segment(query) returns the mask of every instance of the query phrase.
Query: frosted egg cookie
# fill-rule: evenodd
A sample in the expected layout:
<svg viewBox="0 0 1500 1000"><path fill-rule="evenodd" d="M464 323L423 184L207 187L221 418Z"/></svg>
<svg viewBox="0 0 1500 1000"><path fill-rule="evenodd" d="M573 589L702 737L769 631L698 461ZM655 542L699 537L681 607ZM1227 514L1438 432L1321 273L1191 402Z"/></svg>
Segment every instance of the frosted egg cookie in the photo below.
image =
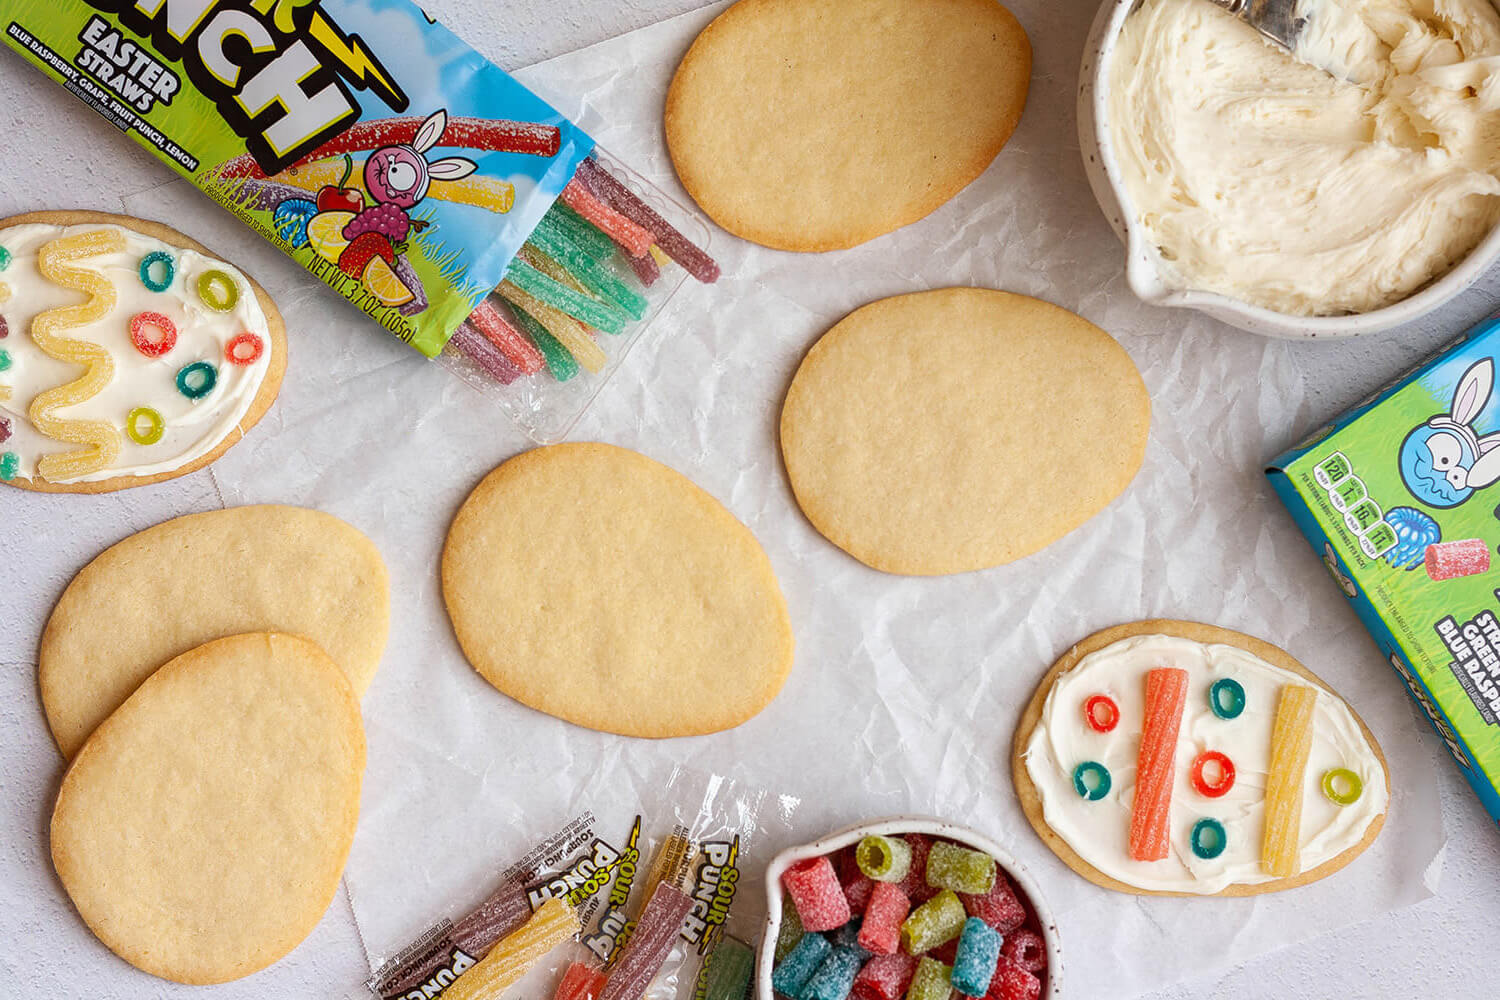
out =
<svg viewBox="0 0 1500 1000"><path fill-rule="evenodd" d="M442 557L442 584L447 608L465 655L482 676L499 690L528 706L585 727L629 736L668 737L709 733L736 726L760 712L780 690L792 664L793 642L788 613L769 559L749 530L718 502L679 473L632 451L589 442L538 448L506 461L478 485L453 520Z"/></svg>
<svg viewBox="0 0 1500 1000"><path fill-rule="evenodd" d="M89 212L38 212L0 220L0 483L45 492L99 493L170 479L204 467L242 438L274 402L285 366L286 347L282 320L270 298L251 278L168 226L129 217Z"/></svg>
<svg viewBox="0 0 1500 1000"><path fill-rule="evenodd" d="M369 685L383 652L389 621L389 578L378 549L361 532L332 515L294 506L248 506L179 517L133 535L106 550L83 568L63 592L44 630L39 650L39 682L47 720L62 754L70 757L97 726L164 662L204 642L238 632L273 631L303 635L317 642L343 669L358 695Z"/></svg>
<svg viewBox="0 0 1500 1000"><path fill-rule="evenodd" d="M1371 845L1382 828L1389 800L1389 770L1373 735L1349 706L1292 656L1262 640L1215 626L1156 619L1097 632L1072 648L1050 669L1021 719L1014 740L1013 778L1026 816L1047 845L1074 870L1099 886L1134 894L1243 896L1278 891L1321 879L1341 869Z"/></svg>
<svg viewBox="0 0 1500 1000"><path fill-rule="evenodd" d="M357 820L366 749L358 702L338 666L311 641L289 636L254 632L208 643L166 663L93 733L64 775L51 822L51 855L62 884L93 933L114 952L143 971L184 984L217 983L248 975L283 957L309 933L331 902L349 852Z"/></svg>
<svg viewBox="0 0 1500 1000"><path fill-rule="evenodd" d="M1026 33L1013 14L992 0L743 0L717 17L696 39L676 71L667 96L663 121L670 155L684 187L710 217L733 234L778 250L823 251L852 247L925 217L980 175L1005 145L1020 119L1029 84L1032 54Z"/></svg>
<svg viewBox="0 0 1500 1000"><path fill-rule="evenodd" d="M787 392L780 424L783 456L798 504L818 531L861 562L885 572L916 575L948 574L996 566L1032 554L1083 524L1125 490L1144 458L1151 405L1140 375L1124 349L1104 331L1062 308L1025 296L983 289L953 288L885 299L858 309L832 328L808 351Z"/></svg>

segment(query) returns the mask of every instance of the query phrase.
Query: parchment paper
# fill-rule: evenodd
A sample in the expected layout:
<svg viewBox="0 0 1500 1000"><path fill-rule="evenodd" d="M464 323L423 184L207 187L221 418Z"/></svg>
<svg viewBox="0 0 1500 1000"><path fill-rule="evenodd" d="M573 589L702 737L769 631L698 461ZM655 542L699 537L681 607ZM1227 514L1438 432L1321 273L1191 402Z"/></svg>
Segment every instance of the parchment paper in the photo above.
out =
<svg viewBox="0 0 1500 1000"><path fill-rule="evenodd" d="M292 375L263 425L211 468L225 503L296 502L338 513L374 538L392 570L393 628L385 660L364 704L370 744L364 811L346 878L359 928L373 960L402 945L431 918L482 897L493 875L580 807L612 798L652 807L653 785L635 779L678 759L802 799L786 842L759 844L741 902L743 921L762 911L759 869L771 852L861 819L906 811L952 818L988 831L1036 873L1061 927L1069 996L1128 996L1177 982L1424 898L1436 886L1442 838L1431 735L1262 478L1262 462L1330 412L1311 413L1286 346L1234 331L1191 313L1150 309L1133 300L1122 279L1122 250L1089 196L1074 135L1073 95L1086 18L1031 0L1011 4L1032 37L1036 61L1029 103L1018 132L986 174L927 220L851 251L814 257L771 252L718 233L714 244L727 276L714 288L686 287L571 435L635 448L680 470L724 502L763 542L782 580L798 638L797 664L783 693L765 713L731 733L689 740L629 741L576 728L521 707L490 688L462 660L443 609L436 567L449 519L480 477L528 443L492 404L384 334L220 212L220 232L192 230L270 286L290 321ZM775 435L781 398L800 357L822 332L853 308L881 296L960 283L1031 293L1076 311L1116 335L1140 367L1155 402L1146 465L1124 497L1084 527L1035 557L987 572L931 580L885 576L859 565L816 534L794 506ZM1073 875L1040 844L1017 808L1009 775L1012 727L1041 673L1070 642L1104 626L1153 615L1203 620L1258 634L1287 648L1349 699L1385 746L1395 789L1387 827L1374 848L1341 875L1291 893L1243 900L1146 899L1110 894ZM659 135L661 102L677 58L718 8L708 8L537 66L519 75L573 114L581 113L604 147L683 202ZM205 202L184 182L128 198L127 210L150 218L206 218Z"/></svg>

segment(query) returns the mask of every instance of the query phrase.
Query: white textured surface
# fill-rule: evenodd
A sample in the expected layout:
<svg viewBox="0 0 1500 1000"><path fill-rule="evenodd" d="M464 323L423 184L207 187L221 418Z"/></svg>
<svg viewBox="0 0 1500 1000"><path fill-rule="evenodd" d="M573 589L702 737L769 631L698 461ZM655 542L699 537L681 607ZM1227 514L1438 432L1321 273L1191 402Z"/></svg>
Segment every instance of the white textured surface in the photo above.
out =
<svg viewBox="0 0 1500 1000"><path fill-rule="evenodd" d="M1366 716L1397 703L1396 682L1262 483L1257 464L1316 420L1336 413L1494 309L1500 276L1492 276L1419 328L1348 344L1267 344L1188 313L1145 310L1127 299L1118 263L1123 256L1089 196L1071 137L1075 69L1093 5L1078 1L1015 3L1037 49L1033 92L1020 134L996 170L929 221L932 255L914 268L921 283L984 282L1055 298L1116 332L1136 356L1158 402L1146 475L1174 487L1182 498L1176 510L1128 501L1036 560L947 582L896 580L855 570L792 513L773 442L775 409L798 357L821 331L859 302L911 287L909 269L882 256L880 242L838 257L775 259L754 281L730 282L673 306L683 328L658 356L642 345L574 437L605 437L675 465L722 499L764 540L790 597L799 634L799 661L786 693L766 714L735 733L694 743L628 744L583 732L509 704L464 667L442 618L434 569L446 521L482 472L525 446L520 435L498 421L484 435L464 425L476 401L437 370L419 363L11 53L0 54L1 120L13 138L0 146L0 213L75 205L176 219L180 227L241 263L273 292L288 317L293 355L284 397L253 436L207 473L104 498L0 494L0 538L8 544L0 590L0 989L47 997L187 996L195 991L156 982L110 956L77 921L46 861L45 825L59 769L37 704L33 657L42 621L69 577L103 546L179 512L249 500L304 502L345 515L372 534L393 564L396 616L390 653L365 706L371 729L371 785L351 879L363 908L388 910L369 888L390 877L392 897L421 886L377 864L383 833L418 835L427 821L462 829L456 816L408 816L400 823L399 798L430 776L413 763L426 759L437 777L445 761L486 801L516 797L562 753L603 766L622 754L692 757L810 797L798 817L800 840L868 814L970 808L1047 884L1077 926L1092 905L1111 906L1056 866L1028 830L1017 826L1003 758L1020 692L1069 639L1115 620L1154 612L1217 620L1278 638L1350 697ZM1488 953L1500 942L1500 838L1449 764L1436 760L1437 742L1404 706L1379 730L1397 778L1437 784L1447 839L1436 896L1328 935L1260 956L1209 982L1182 983L1155 994L1165 997L1488 995ZM503 66L548 57L699 6L695 0L603 5L582 0L446 0L428 6ZM337 901L314 935L280 966L240 983L195 992L219 997L353 995L366 963L345 900ZM319 405L343 385L378 384L436 400L430 419L391 434L404 409L386 409L386 437L370 447L390 466L378 489L361 488L369 454L357 457L342 436L360 433L365 410ZM763 747L789 741L807 759L839 761L850 745L877 754L877 765L932 769L936 790L909 789L879 769L762 774L754 760ZM1401 869L1401 858L1354 866L1328 888L1270 897L1288 923L1348 898L1353 913L1385 890L1373 884ZM1046 231L1030 238L1024 217L988 216L1010 239L966 224L984 203L1014 186L1045 209ZM821 732L798 729L798 701L864 704L878 693L884 706ZM600 138L623 154L626 146L655 147L660 123L648 107L614 118ZM1184 962L1170 950L1118 956L1128 980L1170 981ZM1142 926L1204 911L1130 901L1123 917ZM694 323L693 305L735 312L742 338L726 341L716 323ZM465 443L459 463L423 465L419 480L401 475L456 435ZM1104 573L1118 600L1080 605L1074 597L1085 578ZM828 593L847 583L872 596L868 614L852 616ZM981 589L995 611L979 621L951 611L955 598ZM763 257L721 235L715 245L732 269ZM817 292L790 302L773 292L793 276L814 276ZM971 704L947 694L970 670L983 674L980 694ZM663 186L673 186L660 155L628 159ZM687 372L659 396L639 388L668 367ZM548 79L552 91L587 92L585 71ZM1068 936L1070 917L1060 912L1066 954L1110 944ZM1183 422L1181 413L1215 408L1226 418L1214 424ZM878 738L923 744L912 761ZM282 484L272 492L256 477L273 466ZM1222 557L1211 585L1198 576L1207 561ZM1222 551L1227 530L1250 548Z"/></svg>

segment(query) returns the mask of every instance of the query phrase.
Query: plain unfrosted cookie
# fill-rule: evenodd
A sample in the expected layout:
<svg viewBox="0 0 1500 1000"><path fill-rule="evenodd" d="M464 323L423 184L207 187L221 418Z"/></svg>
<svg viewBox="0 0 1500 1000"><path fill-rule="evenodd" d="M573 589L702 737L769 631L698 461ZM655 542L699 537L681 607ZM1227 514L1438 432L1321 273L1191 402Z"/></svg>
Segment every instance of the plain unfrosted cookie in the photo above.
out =
<svg viewBox="0 0 1500 1000"><path fill-rule="evenodd" d="M388 575L378 550L362 533L336 517L314 510L282 506L248 506L179 517L132 535L103 552L79 572L61 596L44 630L39 651L39 682L48 721L63 756L71 756L97 726L163 662L209 640L247 631L283 631L313 638L345 671L358 695L368 686L382 656L389 623Z"/></svg>
<svg viewBox="0 0 1500 1000"><path fill-rule="evenodd" d="M991 0L743 0L716 18L694 42L676 71L666 101L664 120L669 152L684 187L710 217L738 236L774 249L822 251L851 247L925 217L981 174L1010 138L1026 101L1032 54L1025 31L1008 9Z"/></svg>
<svg viewBox="0 0 1500 1000"><path fill-rule="evenodd" d="M1123 348L1104 331L1062 308L1025 296L983 289L953 288L883 299L855 311L825 334L803 359L787 394L780 421L783 455L798 503L818 531L863 563L888 573L938 575L992 567L1032 554L1083 524L1124 490L1142 463L1149 426L1150 399L1138 372Z"/></svg>
<svg viewBox="0 0 1500 1000"><path fill-rule="evenodd" d="M222 982L248 975L283 957L312 930L334 896L356 827L366 748L358 703L340 669L313 642L292 636L253 632L210 642L166 663L93 733L65 774L51 820L51 854L60 879L88 926L110 949L136 967L166 979L193 984Z"/></svg>
<svg viewBox="0 0 1500 1000"><path fill-rule="evenodd" d="M762 710L780 690L792 663L793 643L788 613L769 559L749 530L718 502L679 473L632 451L602 444L562 444L528 451L502 464L479 484L454 518L443 553L442 576L445 601L463 652L481 675L502 692L533 708L589 728L626 735L658 738L714 732L740 724Z"/></svg>

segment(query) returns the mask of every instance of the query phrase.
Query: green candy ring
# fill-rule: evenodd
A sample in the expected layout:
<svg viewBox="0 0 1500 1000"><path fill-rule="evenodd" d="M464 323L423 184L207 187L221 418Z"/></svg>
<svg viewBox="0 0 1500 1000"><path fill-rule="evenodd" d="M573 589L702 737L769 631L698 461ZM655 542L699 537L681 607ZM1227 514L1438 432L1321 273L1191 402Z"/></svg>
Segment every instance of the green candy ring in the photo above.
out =
<svg viewBox="0 0 1500 1000"><path fill-rule="evenodd" d="M175 278L175 263L170 255L162 251L152 251L143 257L139 266L139 276L142 283L149 291L157 293L166 291L172 284ZM161 275L159 279L154 276L159 271Z"/></svg>
<svg viewBox="0 0 1500 1000"><path fill-rule="evenodd" d="M1190 834L1190 845L1195 856L1204 860L1210 860L1216 858L1223 853L1227 846L1227 835L1221 822L1211 818L1202 818L1195 823Z"/></svg>
<svg viewBox="0 0 1500 1000"><path fill-rule="evenodd" d="M215 269L206 271L197 279L197 290L200 298L209 309L219 312L228 312L236 306L239 296L239 289L235 281L224 271Z"/></svg>
<svg viewBox="0 0 1500 1000"><path fill-rule="evenodd" d="M1362 796L1363 782L1359 775L1347 768L1339 767L1326 771L1322 777L1321 786L1326 798L1340 806L1350 806ZM1343 790L1339 790L1342 784Z"/></svg>
<svg viewBox="0 0 1500 1000"><path fill-rule="evenodd" d="M1079 764L1073 771L1073 783L1078 795L1088 801L1099 801L1109 793L1112 783L1110 772L1103 764L1090 760Z"/></svg>
<svg viewBox="0 0 1500 1000"><path fill-rule="evenodd" d="M1214 716L1224 720L1236 719L1246 708L1246 697L1243 687L1236 680L1222 677L1211 686L1209 694L1209 704Z"/></svg>
<svg viewBox="0 0 1500 1000"><path fill-rule="evenodd" d="M217 369L207 362L199 361L185 366L177 373L176 384L179 391L188 398L194 400L200 399L212 392L217 382Z"/></svg>

